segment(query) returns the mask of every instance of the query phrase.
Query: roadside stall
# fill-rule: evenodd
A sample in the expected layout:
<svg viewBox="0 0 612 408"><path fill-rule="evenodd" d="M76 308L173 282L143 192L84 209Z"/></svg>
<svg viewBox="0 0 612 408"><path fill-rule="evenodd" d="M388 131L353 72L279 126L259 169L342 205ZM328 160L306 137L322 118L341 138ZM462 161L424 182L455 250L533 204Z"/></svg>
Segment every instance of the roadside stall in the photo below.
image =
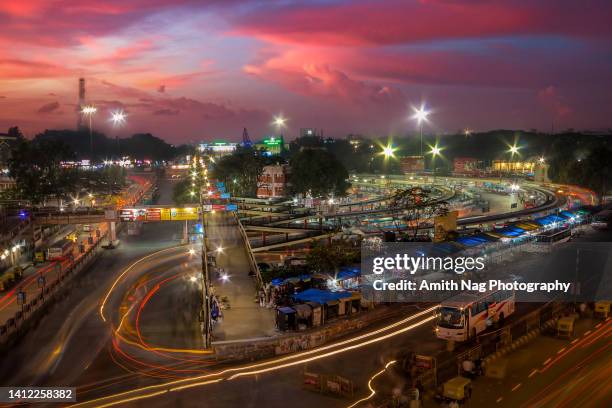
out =
<svg viewBox="0 0 612 408"><path fill-rule="evenodd" d="M276 326L280 331L295 330L297 327L296 311L290 307L281 307L276 309Z"/></svg>

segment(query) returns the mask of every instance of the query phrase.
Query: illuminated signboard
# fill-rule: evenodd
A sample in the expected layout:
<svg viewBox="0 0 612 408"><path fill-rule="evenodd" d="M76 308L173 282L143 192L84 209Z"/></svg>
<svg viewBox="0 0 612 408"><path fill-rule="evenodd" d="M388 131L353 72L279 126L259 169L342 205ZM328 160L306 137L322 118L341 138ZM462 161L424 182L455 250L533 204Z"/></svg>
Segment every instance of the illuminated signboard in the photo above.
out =
<svg viewBox="0 0 612 408"><path fill-rule="evenodd" d="M171 220L175 221L198 220L198 212L196 208L189 207L187 208L170 208L170 214Z"/></svg>
<svg viewBox="0 0 612 408"><path fill-rule="evenodd" d="M283 142L283 140L279 138L271 137L263 140L263 144L269 146L278 146L282 144Z"/></svg>

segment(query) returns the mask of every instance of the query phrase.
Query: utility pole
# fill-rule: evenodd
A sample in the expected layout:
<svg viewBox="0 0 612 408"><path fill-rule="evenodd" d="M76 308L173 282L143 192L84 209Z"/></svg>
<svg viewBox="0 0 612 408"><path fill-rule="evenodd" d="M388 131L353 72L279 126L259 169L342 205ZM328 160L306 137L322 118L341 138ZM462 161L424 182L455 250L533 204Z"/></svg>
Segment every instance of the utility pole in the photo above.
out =
<svg viewBox="0 0 612 408"><path fill-rule="evenodd" d="M194 157L195 166L192 174L194 185L197 181L198 196L199 200L199 208L201 216L201 221L203 232L202 236L201 259L202 298L202 310L204 347L207 349L211 347L211 333L212 329L211 314L210 277L209 279L208 263L205 228L205 217L203 193L203 185L205 185L207 178L207 171L202 159L197 153Z"/></svg>

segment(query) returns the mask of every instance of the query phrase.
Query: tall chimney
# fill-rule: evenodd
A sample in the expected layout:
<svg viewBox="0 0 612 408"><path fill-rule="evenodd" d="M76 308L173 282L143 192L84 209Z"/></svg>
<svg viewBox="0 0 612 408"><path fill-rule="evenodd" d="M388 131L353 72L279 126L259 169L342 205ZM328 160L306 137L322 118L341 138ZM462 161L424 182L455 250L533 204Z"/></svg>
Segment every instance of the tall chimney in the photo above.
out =
<svg viewBox="0 0 612 408"><path fill-rule="evenodd" d="M83 78L79 78L78 100L77 111L77 130L83 130L82 115L81 110L82 110L85 104L85 79Z"/></svg>

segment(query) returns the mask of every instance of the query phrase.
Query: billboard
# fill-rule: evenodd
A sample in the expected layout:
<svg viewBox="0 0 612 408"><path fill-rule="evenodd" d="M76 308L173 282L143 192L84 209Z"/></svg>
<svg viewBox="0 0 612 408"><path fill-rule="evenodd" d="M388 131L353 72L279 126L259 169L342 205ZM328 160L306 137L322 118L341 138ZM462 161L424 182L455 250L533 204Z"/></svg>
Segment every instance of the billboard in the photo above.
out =
<svg viewBox="0 0 612 408"><path fill-rule="evenodd" d="M440 242L446 240L448 233L452 231L456 231L457 227L457 223L458 211L449 211L446 215L442 216L438 216L434 218L434 242Z"/></svg>

